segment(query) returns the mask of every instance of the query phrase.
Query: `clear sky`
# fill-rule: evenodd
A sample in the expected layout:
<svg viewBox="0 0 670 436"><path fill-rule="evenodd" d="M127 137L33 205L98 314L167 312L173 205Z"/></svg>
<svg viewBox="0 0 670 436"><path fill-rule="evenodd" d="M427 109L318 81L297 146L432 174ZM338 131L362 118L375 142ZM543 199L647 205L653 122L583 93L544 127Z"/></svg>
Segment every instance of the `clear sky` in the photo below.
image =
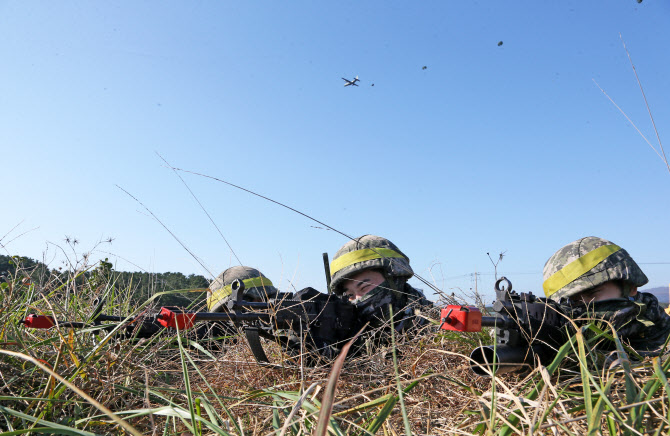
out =
<svg viewBox="0 0 670 436"><path fill-rule="evenodd" d="M473 288L477 272L479 290L491 290L494 269L486 253L506 253L497 271L508 276L518 290L541 293L543 264L558 248L585 235L603 236L626 248L648 274L651 286L667 286L670 281L670 234L668 230L670 175L664 163L594 83L594 79L624 111L658 150L658 142L619 33L623 37L641 80L662 140L670 141L670 2L664 0L446 1L382 2L82 1L0 1L0 137L4 194L0 219L1 252L44 259L53 267L92 250L92 258L109 257L119 270L174 271L210 276L239 263L180 178L161 161L158 152L172 165L229 181L296 208L353 237L369 233L388 237L408 255L416 272L448 292ZM348 239L291 211L214 180L183 173L182 178L208 212L243 264L258 267L283 290L310 286L326 290L321 253L334 254ZM199 263L152 216L117 185L139 199L199 259ZM344 87L343 79L359 75L360 87ZM74 254L65 236L78 239Z"/></svg>

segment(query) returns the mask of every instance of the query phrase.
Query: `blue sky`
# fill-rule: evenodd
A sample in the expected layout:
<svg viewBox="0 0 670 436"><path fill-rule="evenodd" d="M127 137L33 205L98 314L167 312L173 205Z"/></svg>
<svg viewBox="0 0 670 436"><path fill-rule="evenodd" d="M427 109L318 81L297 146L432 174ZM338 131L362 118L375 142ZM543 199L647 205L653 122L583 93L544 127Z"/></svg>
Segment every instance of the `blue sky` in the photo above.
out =
<svg viewBox="0 0 670 436"><path fill-rule="evenodd" d="M5 192L0 225L2 252L47 260L52 267L91 250L93 258L109 257L119 270L176 271L213 276L238 262L176 173L165 167L157 152L173 165L229 181L296 208L349 235L378 234L393 240L409 257L416 272L448 292L474 287L473 273L479 273L479 291L491 290L494 270L486 254L506 253L497 271L508 276L517 289L541 293L543 264L558 248L582 236L597 235L611 240L627 249L649 275L651 287L670 283L670 237L667 227L670 174L665 165L595 84L596 80L658 149L652 124L619 35L626 41L662 138L668 138L670 87L670 3L663 1L600 1L358 2L0 2L0 55L4 62L0 87L0 134ZM283 289L312 286L325 291L321 252L333 255L347 239L293 212L213 180L182 173L183 177L244 264L259 268ZM200 259L196 261L149 213L116 185L135 196ZM342 77L361 79L360 87L343 87ZM75 254L63 239L76 236Z"/></svg>

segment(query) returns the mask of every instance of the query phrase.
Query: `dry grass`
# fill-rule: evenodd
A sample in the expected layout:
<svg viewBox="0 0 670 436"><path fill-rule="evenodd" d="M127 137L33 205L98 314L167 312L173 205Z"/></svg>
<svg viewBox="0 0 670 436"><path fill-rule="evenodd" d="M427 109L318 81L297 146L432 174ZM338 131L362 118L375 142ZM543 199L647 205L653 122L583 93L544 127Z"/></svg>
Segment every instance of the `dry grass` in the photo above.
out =
<svg viewBox="0 0 670 436"><path fill-rule="evenodd" d="M46 277L41 284L25 281L19 275L2 287L0 310L0 413L0 428L18 433L47 431L47 427L61 434L120 434L127 433L96 402L133 426L137 434L309 434L315 430L332 365L301 368L296 359L283 355L277 344L266 343L272 366L257 365L246 342L239 337L227 340L213 358L193 347L181 347L175 335L165 332L146 340L123 340L94 335L89 329L29 330L16 326L26 313L56 313L58 319L84 320L91 314L94 298L106 295L111 302L104 311L127 316L134 311L123 303L124 290L117 292L108 277L104 284L78 271L64 278ZM579 363L570 365L559 362L524 375L507 375L488 380L471 373L466 356L482 340L490 340L487 334L461 334L438 332L433 325L416 338L398 338L397 350L402 354L395 368L390 347L346 361L339 376L329 429L334 434L389 434L405 434L407 425L413 434L655 434L668 433L670 360L666 357L631 364L621 349L618 360L605 369L587 366L591 343L578 334L564 351ZM39 360L46 369L2 351L6 350ZM404 390L405 419L398 400L397 380ZM83 391L78 394L47 369ZM138 311L154 311L149 305Z"/></svg>

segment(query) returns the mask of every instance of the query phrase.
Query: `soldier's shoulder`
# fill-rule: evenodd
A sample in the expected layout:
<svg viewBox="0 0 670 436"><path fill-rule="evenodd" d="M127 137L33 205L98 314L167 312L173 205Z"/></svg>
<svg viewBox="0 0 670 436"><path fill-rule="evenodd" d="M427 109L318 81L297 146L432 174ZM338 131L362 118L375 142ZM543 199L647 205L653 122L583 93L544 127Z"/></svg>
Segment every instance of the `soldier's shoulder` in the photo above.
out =
<svg viewBox="0 0 670 436"><path fill-rule="evenodd" d="M433 306L434 304L433 302L427 299L423 291L420 289L415 288L408 284L406 284L405 290L406 294L416 301L422 306Z"/></svg>
<svg viewBox="0 0 670 436"><path fill-rule="evenodd" d="M328 300L329 296L330 295L322 293L315 289L311 287L307 287L298 291L293 295L293 299L302 301L311 300L321 301Z"/></svg>
<svg viewBox="0 0 670 436"><path fill-rule="evenodd" d="M663 309L660 304L658 298L653 294L645 292L638 292L633 299L636 301L645 304L649 308L660 311Z"/></svg>

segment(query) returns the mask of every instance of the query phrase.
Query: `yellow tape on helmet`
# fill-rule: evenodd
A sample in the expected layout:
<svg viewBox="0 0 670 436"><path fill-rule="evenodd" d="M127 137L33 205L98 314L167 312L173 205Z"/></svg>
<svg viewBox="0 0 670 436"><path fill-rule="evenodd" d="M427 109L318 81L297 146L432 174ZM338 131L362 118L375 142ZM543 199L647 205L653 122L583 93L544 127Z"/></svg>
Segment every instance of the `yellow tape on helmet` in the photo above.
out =
<svg viewBox="0 0 670 436"><path fill-rule="evenodd" d="M350 252L343 255L332 261L330 267L332 276L338 271L353 264L369 260L381 258L406 258L403 255L391 249L385 248L376 248L374 249L363 249Z"/></svg>
<svg viewBox="0 0 670 436"><path fill-rule="evenodd" d="M543 283L543 287L546 297L549 297L567 285L583 275L592 269L601 262L614 253L622 249L618 246L613 244L599 247L571 262L553 274Z"/></svg>
<svg viewBox="0 0 670 436"><path fill-rule="evenodd" d="M232 294L232 284L229 284L213 292L211 296L208 299L207 304L209 308L213 307L217 302L221 300L226 298ZM253 277L255 278L246 279L242 281L244 283L245 289L249 289L258 287L261 288L266 287L273 286L272 282L268 278L264 277Z"/></svg>

